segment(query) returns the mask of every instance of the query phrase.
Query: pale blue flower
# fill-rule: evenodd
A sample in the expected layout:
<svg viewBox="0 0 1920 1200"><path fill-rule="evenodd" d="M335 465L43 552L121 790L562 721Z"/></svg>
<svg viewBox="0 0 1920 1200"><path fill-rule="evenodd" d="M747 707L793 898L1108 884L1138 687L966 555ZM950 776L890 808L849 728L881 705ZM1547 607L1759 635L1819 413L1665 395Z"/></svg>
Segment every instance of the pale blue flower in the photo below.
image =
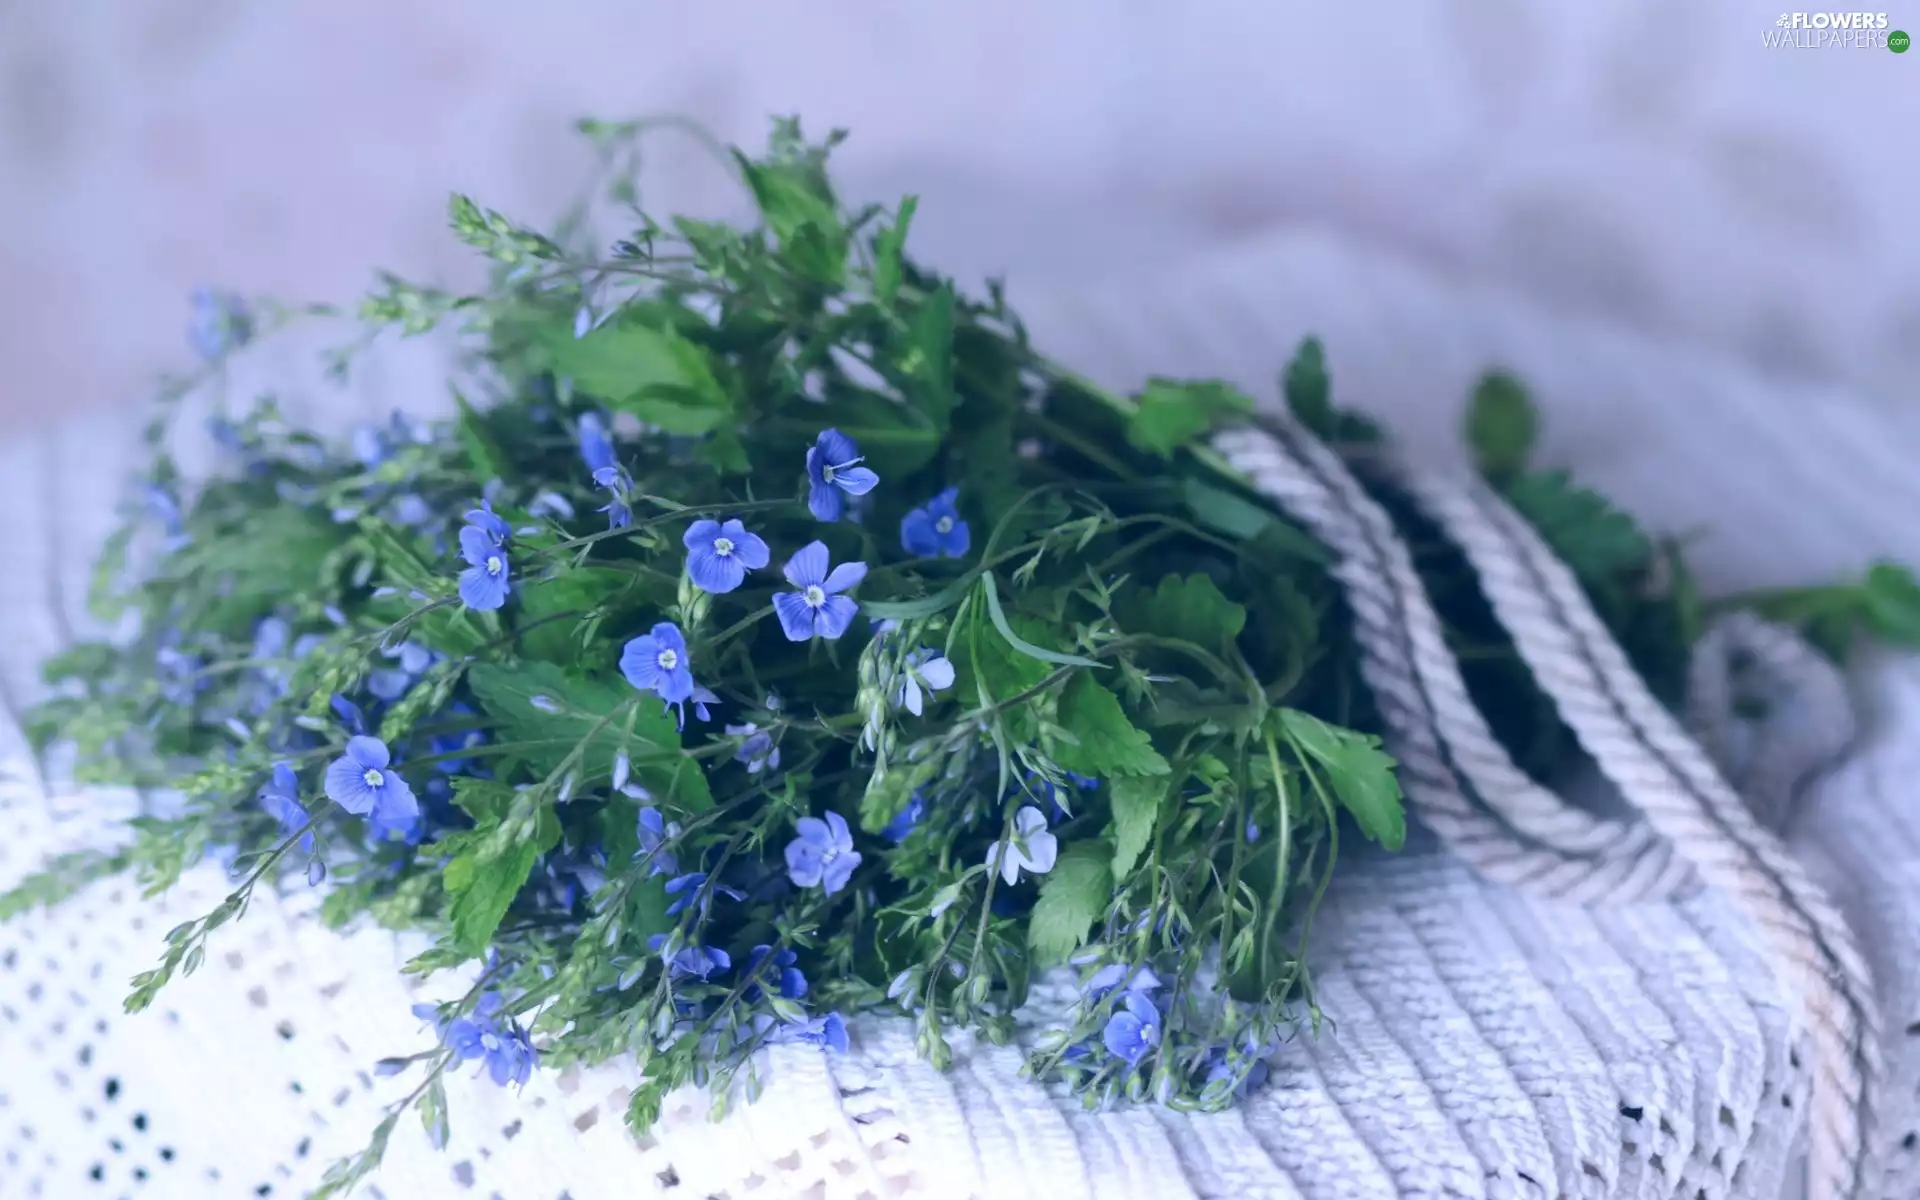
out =
<svg viewBox="0 0 1920 1200"><path fill-rule="evenodd" d="M608 514L610 530L631 525L632 513L625 497L627 483L623 473L618 467L604 467L592 472L595 485L610 491L610 502L596 511Z"/></svg>
<svg viewBox="0 0 1920 1200"><path fill-rule="evenodd" d="M837 521L843 516L846 495L861 496L869 492L880 482L874 471L858 464L864 462L854 441L836 429L829 429L820 433L805 457L809 484L808 506L814 516L821 521Z"/></svg>
<svg viewBox="0 0 1920 1200"><path fill-rule="evenodd" d="M1126 964L1112 963L1099 969L1083 984L1083 992L1089 1000L1098 1001L1116 988L1124 986L1128 992L1150 992L1161 987L1161 982L1155 973L1147 966L1130 967Z"/></svg>
<svg viewBox="0 0 1920 1200"><path fill-rule="evenodd" d="M372 814L380 821L397 822L417 815L419 811L417 800L405 779L390 767L390 753L385 743L374 737L359 735L349 738L344 755L330 764L325 773L325 793L350 814L365 816Z"/></svg>
<svg viewBox="0 0 1920 1200"><path fill-rule="evenodd" d="M895 704L916 716L923 715L924 693L944 690L952 686L955 680L955 670L950 661L933 649L922 647L909 654L904 662L902 674L896 686Z"/></svg>
<svg viewBox="0 0 1920 1200"><path fill-rule="evenodd" d="M687 946L664 958L670 977L708 980L714 975L731 969L731 959L727 952L717 947ZM666 934L655 934L648 941L648 948L655 953L661 953L667 941Z"/></svg>
<svg viewBox="0 0 1920 1200"><path fill-rule="evenodd" d="M956 506L957 488L947 488L923 506L912 510L901 521L901 543L908 553L925 558L945 557L956 558L964 557L970 549L970 531L967 522L960 517Z"/></svg>
<svg viewBox="0 0 1920 1200"><path fill-rule="evenodd" d="M461 600L467 607L482 611L497 610L503 606L510 589L510 564L504 549L488 530L478 525L468 525L459 532L462 556L471 565L459 575L458 590Z"/></svg>
<svg viewBox="0 0 1920 1200"><path fill-rule="evenodd" d="M1022 870L1038 875L1050 872L1057 858L1057 841L1055 835L1047 831L1047 818L1038 808L1028 806L1020 808L1015 816L1012 845L997 840L990 846L985 860L990 869L998 869L1008 885L1017 883Z"/></svg>
<svg viewBox="0 0 1920 1200"><path fill-rule="evenodd" d="M279 823L283 832L289 836L307 827L309 817L299 799L297 778L292 766L284 762L273 765L270 781L261 788L258 798L263 809ZM309 831L300 843L303 852L311 854L315 848L315 838Z"/></svg>
<svg viewBox="0 0 1920 1200"><path fill-rule="evenodd" d="M897 814L881 832L882 836L897 845L903 842L912 832L923 818L927 807L924 795L920 790L914 790L906 806Z"/></svg>
<svg viewBox="0 0 1920 1200"><path fill-rule="evenodd" d="M735 760L745 765L749 774L756 774L767 769L777 769L780 762L780 750L773 742L771 733L760 729L753 723L725 725L726 735L744 738L735 755Z"/></svg>
<svg viewBox="0 0 1920 1200"><path fill-rule="evenodd" d="M696 688L691 671L690 657L684 636L677 626L669 622L661 622L654 625L650 633L630 639L623 649L619 664L622 674L634 688L656 694L669 706L683 710L685 702L693 698Z"/></svg>
<svg viewBox="0 0 1920 1200"><path fill-rule="evenodd" d="M822 886L829 896L844 888L862 856L854 849L849 827L840 813L828 811L824 820L812 817L801 818L796 823L796 837L786 845L785 854L789 877L796 886L804 888Z"/></svg>
<svg viewBox="0 0 1920 1200"><path fill-rule="evenodd" d="M790 1000L799 1000L807 994L809 986L804 974L796 967L797 957L793 950L782 949L775 953L769 945L757 945L751 951L746 970L749 977L760 974L770 983L777 983L774 990L777 995ZM745 990L744 997L749 1003L757 1003L762 999L763 990L756 982Z"/></svg>
<svg viewBox="0 0 1920 1200"><path fill-rule="evenodd" d="M747 530L739 519L730 519L723 524L710 518L694 521L684 535L683 542L688 551L686 568L689 579L700 589L713 594L729 593L741 586L748 571L765 568L770 560L770 552L765 540Z"/></svg>
<svg viewBox="0 0 1920 1200"><path fill-rule="evenodd" d="M191 298L192 315L189 326L188 339L195 353L205 360L214 361L251 341L254 331L254 321L243 301L233 295L203 287L195 290Z"/></svg>
<svg viewBox="0 0 1920 1200"><path fill-rule="evenodd" d="M778 1026L768 1040L776 1042L801 1042L821 1046L836 1053L846 1053L850 1045L844 1019L839 1013L834 1012L802 1022Z"/></svg>
<svg viewBox="0 0 1920 1200"><path fill-rule="evenodd" d="M807 641L816 636L832 640L844 635L857 612L857 604L850 598L840 594L858 585L869 569L864 562L849 562L830 569L829 551L823 542L816 540L795 553L785 566L785 577L799 590L774 595L773 603L784 633L793 642Z"/></svg>
<svg viewBox="0 0 1920 1200"><path fill-rule="evenodd" d="M744 899L744 893L724 884L714 884L711 888L707 887L709 876L707 872L692 872L670 880L663 886L667 896L675 897L666 910L668 916L677 915L691 907L695 908L700 919L704 921L708 916L713 895L718 893L736 901Z"/></svg>
<svg viewBox="0 0 1920 1200"><path fill-rule="evenodd" d="M662 875L677 876L679 871L677 859L670 846L681 836L681 828L678 823L666 821L658 808L647 806L638 810L637 835L640 846L640 855L647 859L649 876Z"/></svg>
<svg viewBox="0 0 1920 1200"><path fill-rule="evenodd" d="M1130 1064L1136 1064L1159 1044L1162 1030L1160 1012L1148 998L1139 992L1130 992L1124 999L1124 1009L1113 1014L1103 1030L1102 1042L1110 1052Z"/></svg>

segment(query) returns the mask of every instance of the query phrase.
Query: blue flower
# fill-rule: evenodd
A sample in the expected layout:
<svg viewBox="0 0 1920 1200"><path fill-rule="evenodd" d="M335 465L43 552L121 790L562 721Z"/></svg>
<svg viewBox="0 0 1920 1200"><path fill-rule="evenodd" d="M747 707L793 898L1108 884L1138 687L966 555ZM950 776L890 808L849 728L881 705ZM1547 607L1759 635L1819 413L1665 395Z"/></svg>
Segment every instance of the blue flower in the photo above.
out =
<svg viewBox="0 0 1920 1200"><path fill-rule="evenodd" d="M1233 1082L1233 1095L1242 1098L1265 1082L1269 1074L1269 1066L1264 1057L1259 1056L1257 1048L1248 1048L1241 1057L1237 1067L1223 1047L1215 1047L1210 1053L1205 1077L1208 1087Z"/></svg>
<svg viewBox="0 0 1920 1200"><path fill-rule="evenodd" d="M171 646L161 646L155 653L156 676L163 698L173 705L191 705L198 693L206 688L208 679L201 675L202 661L198 656L181 651Z"/></svg>
<svg viewBox="0 0 1920 1200"><path fill-rule="evenodd" d="M285 834L292 835L307 826L309 817L299 800L297 778L293 769L288 763L278 763L273 766L271 780L261 788L258 798L262 808L278 822ZM303 852L311 854L315 848L315 837L309 831L300 843Z"/></svg>
<svg viewBox="0 0 1920 1200"><path fill-rule="evenodd" d="M354 455L364 466L370 469L385 461L390 451L383 430L378 426L364 425L356 428L351 435L351 444Z"/></svg>
<svg viewBox="0 0 1920 1200"><path fill-rule="evenodd" d="M637 833L641 855L647 859L649 875L677 875L679 868L671 846L682 832L678 823L666 822L658 808L647 806L640 808L637 823Z"/></svg>
<svg viewBox="0 0 1920 1200"><path fill-rule="evenodd" d="M904 663L902 675L896 687L895 703L917 717L922 714L924 702L923 693L947 689L955 682L955 670L951 662L931 648L922 647L909 654Z"/></svg>
<svg viewBox="0 0 1920 1200"><path fill-rule="evenodd" d="M1124 999L1124 1010L1113 1014L1103 1030L1102 1042L1110 1052L1130 1064L1136 1064L1159 1044L1161 1033L1161 1015L1153 1003L1140 992L1130 992Z"/></svg>
<svg viewBox="0 0 1920 1200"><path fill-rule="evenodd" d="M838 1012L832 1012L824 1016L793 1024L781 1025L775 1029L769 1040L776 1042L799 1042L821 1046L836 1053L846 1053L849 1047L849 1041L844 1020Z"/></svg>
<svg viewBox="0 0 1920 1200"><path fill-rule="evenodd" d="M631 510L625 499L626 480L618 467L603 467L593 472L593 479L597 486L610 491L610 503L597 510L609 515L609 529L621 528L630 524L632 519Z"/></svg>
<svg viewBox="0 0 1920 1200"><path fill-rule="evenodd" d="M1130 968L1127 964L1113 963L1100 968L1084 984L1082 990L1087 999L1097 1002L1114 989L1123 985L1128 992L1150 992L1159 988L1161 983L1156 974L1146 965Z"/></svg>
<svg viewBox="0 0 1920 1200"><path fill-rule="evenodd" d="M704 921L708 915L713 894L718 893L737 901L745 898L742 892L723 884L716 884L711 888L706 887L710 876L705 872L694 872L669 880L664 887L665 894L676 897L665 911L668 916L677 915L691 907L697 906L697 916Z"/></svg>
<svg viewBox="0 0 1920 1200"><path fill-rule="evenodd" d="M731 519L722 524L709 518L694 522L685 533L683 541L688 553L686 568L688 576L696 587L713 594L726 594L741 586L748 571L764 568L770 560L770 552L764 540L745 529L742 521Z"/></svg>
<svg viewBox="0 0 1920 1200"><path fill-rule="evenodd" d="M1022 869L1036 875L1049 873L1057 858L1057 839L1047 829L1046 817L1038 808L1027 806L1019 809L1015 816L1012 845L997 840L989 848L985 861L989 868L999 870L1005 882L1010 885L1017 883Z"/></svg>
<svg viewBox="0 0 1920 1200"><path fill-rule="evenodd" d="M328 766L324 777L326 794L348 812L355 815L371 815L377 821L398 822L418 815L419 807L411 788L399 773L389 768L390 754L385 743L376 738L358 734L348 741L345 754Z"/></svg>
<svg viewBox="0 0 1920 1200"><path fill-rule="evenodd" d="M713 975L731 969L731 958L725 951L716 947L688 946L665 958L670 978L693 978L705 981ZM648 941L648 948L655 953L661 952L667 940L666 934L654 934Z"/></svg>
<svg viewBox="0 0 1920 1200"><path fill-rule="evenodd" d="M504 1003L497 993L487 992L480 997L472 1014L446 1022L441 1021L436 1007L429 1004L415 1005L412 1010L416 1016L433 1023L442 1041L452 1052L456 1061L484 1060L484 1069L497 1085L525 1085L537 1063L538 1056L526 1032L516 1024L501 1021L500 1012Z"/></svg>
<svg viewBox="0 0 1920 1200"><path fill-rule="evenodd" d="M237 297L204 287L195 290L191 298L192 313L187 338L196 354L208 361L216 360L249 342L254 333L254 322L242 301Z"/></svg>
<svg viewBox="0 0 1920 1200"><path fill-rule="evenodd" d="M912 510L903 517L901 524L901 543L908 553L925 558L943 557L963 558L970 550L970 531L967 522L960 518L956 506L957 488L947 488L923 506Z"/></svg>
<svg viewBox="0 0 1920 1200"><path fill-rule="evenodd" d="M799 591L774 595L773 604L785 634L791 641L800 642L816 637L836 639L845 633L857 612L857 605L852 599L840 594L858 585L868 571L864 562L843 563L829 572L829 551L823 542L816 540L795 553L785 566L785 576Z"/></svg>
<svg viewBox="0 0 1920 1200"><path fill-rule="evenodd" d="M509 577L510 565L505 550L481 527L470 525L459 531L462 556L470 565L459 575L458 588L459 596L467 607L482 611L497 610L503 606L510 589Z"/></svg>
<svg viewBox="0 0 1920 1200"><path fill-rule="evenodd" d="M580 416L578 431L580 453L591 474L608 469L618 469L617 453L607 433L605 425L597 414L589 412Z"/></svg>
<svg viewBox="0 0 1920 1200"><path fill-rule="evenodd" d="M378 669L369 673L367 688L377 699L391 702L403 696L435 660L433 652L418 643L409 642L382 652L384 657L398 660L397 668Z"/></svg>
<svg viewBox="0 0 1920 1200"><path fill-rule="evenodd" d="M472 773L480 769L470 767L471 760L464 758L441 758L440 756L474 748L487 743L488 735L485 730L476 728L436 734L428 739L429 753L436 758L434 769L439 773L451 775ZM443 710L443 716L457 718L464 717L471 718L477 715L471 707L463 703L453 703Z"/></svg>
<svg viewBox="0 0 1920 1200"><path fill-rule="evenodd" d="M777 979L776 993L785 999L799 1000L808 993L808 983L803 974L796 966L797 956L791 949L783 949L775 953L769 945L758 945L751 950L746 973L750 978L762 972L762 965L767 963L763 975L770 983ZM749 1003L759 1003L763 994L761 987L756 983L745 989L744 996Z"/></svg>
<svg viewBox="0 0 1920 1200"><path fill-rule="evenodd" d="M924 816L926 808L926 803L923 792L916 790L912 794L906 807L894 817L882 831L880 835L897 845L903 842L917 826Z"/></svg>
<svg viewBox="0 0 1920 1200"><path fill-rule="evenodd" d="M491 498L483 498L480 508L470 510L463 516L466 524L481 531L496 545L504 545L511 535L511 526L501 517L492 511Z"/></svg>
<svg viewBox="0 0 1920 1200"><path fill-rule="evenodd" d="M535 517L550 516L560 519L572 519L575 513L572 503L562 496L554 492L544 490L536 494L528 506L528 512Z"/></svg>
<svg viewBox="0 0 1920 1200"><path fill-rule="evenodd" d="M880 480L872 470L859 465L863 460L854 441L834 428L820 433L805 457L809 484L808 506L813 515L821 521L838 521L843 515L846 495L861 496L871 491Z"/></svg>
<svg viewBox="0 0 1920 1200"><path fill-rule="evenodd" d="M633 638L624 646L619 663L621 673L635 689L654 692L670 707L680 706L684 718L684 703L693 697L696 689L691 672L690 658L684 636L677 626L667 621L654 624L650 633Z"/></svg>
<svg viewBox="0 0 1920 1200"><path fill-rule="evenodd" d="M743 741L735 755L735 760L745 765L749 774L756 774L766 769L777 769L780 762L780 750L773 743L771 734L758 728L754 723L725 725L725 733L730 736L742 737Z"/></svg>
<svg viewBox="0 0 1920 1200"><path fill-rule="evenodd" d="M190 543L192 537L184 532L184 520L182 510L170 492L158 485L151 485L145 491L145 501L149 512L160 520L166 535L166 547L169 551L176 550Z"/></svg>
<svg viewBox="0 0 1920 1200"><path fill-rule="evenodd" d="M796 823L796 837L784 848L789 878L798 887L822 886L829 896L843 889L862 857L854 848L847 822L838 813L829 811L824 821L813 817L800 818Z"/></svg>

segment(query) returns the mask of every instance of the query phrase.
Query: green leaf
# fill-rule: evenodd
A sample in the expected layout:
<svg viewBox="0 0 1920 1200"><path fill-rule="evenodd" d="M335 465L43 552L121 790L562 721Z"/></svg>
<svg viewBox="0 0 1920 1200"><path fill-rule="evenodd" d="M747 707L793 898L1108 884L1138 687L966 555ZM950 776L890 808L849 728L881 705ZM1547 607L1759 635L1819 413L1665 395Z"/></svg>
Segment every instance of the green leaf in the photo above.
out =
<svg viewBox="0 0 1920 1200"><path fill-rule="evenodd" d="M1164 777L1121 777L1110 781L1108 787L1112 812L1113 854L1111 869L1114 880L1125 881L1154 836L1161 805L1169 793L1170 780Z"/></svg>
<svg viewBox="0 0 1920 1200"><path fill-rule="evenodd" d="M1277 710L1284 734L1305 762L1318 768L1343 808L1351 813L1364 835L1394 851L1404 846L1406 827L1402 795L1395 773L1396 761L1379 749L1379 739L1353 730L1330 725L1309 714L1292 708Z"/></svg>
<svg viewBox="0 0 1920 1200"><path fill-rule="evenodd" d="M1221 418L1247 414L1253 410L1253 401L1237 389L1218 381L1179 382L1154 378L1137 397L1137 408L1128 421L1127 438L1133 446L1165 458L1214 427Z"/></svg>
<svg viewBox="0 0 1920 1200"><path fill-rule="evenodd" d="M584 741L585 747L572 768L582 789L609 779L615 757L624 748L629 755L633 777L658 796L691 813L711 808L713 798L698 762L684 755L674 720L659 703L625 686L568 676L558 665L525 661L516 667L480 663L469 670L469 685L489 716L500 723L499 741L513 745L515 754L540 773L553 773ZM561 711L550 712L532 702L539 696Z"/></svg>
<svg viewBox="0 0 1920 1200"><path fill-rule="evenodd" d="M802 275L820 283L837 284L843 276L848 248L847 235L821 171L804 162L769 160L753 161L735 151L735 158L765 221L790 264Z"/></svg>
<svg viewBox="0 0 1920 1200"><path fill-rule="evenodd" d="M1058 743L1053 749L1055 761L1064 769L1095 778L1166 775L1171 771L1167 762L1155 751L1147 734L1130 723L1118 698L1084 672L1071 678L1060 697L1057 722L1077 739L1077 744Z"/></svg>
<svg viewBox="0 0 1920 1200"><path fill-rule="evenodd" d="M1538 434L1538 416L1530 397L1521 382L1505 372L1493 371L1484 376L1475 389L1466 422L1467 439L1477 458L1480 470L1490 478L1505 479L1523 471L1536 443Z"/></svg>
<svg viewBox="0 0 1920 1200"><path fill-rule="evenodd" d="M1604 497L1575 483L1565 471L1535 471L1516 476L1504 489L1507 499L1584 583L1605 583L1623 572L1645 567L1655 550L1652 543L1630 516L1612 506Z"/></svg>
<svg viewBox="0 0 1920 1200"><path fill-rule="evenodd" d="M1022 654L1049 664L1103 668L1105 664L1081 656L1045 649L1019 636L1011 626L1002 608L994 575L990 571L980 577L989 617L994 627L1010 647Z"/></svg>
<svg viewBox="0 0 1920 1200"><path fill-rule="evenodd" d="M1330 378L1326 365L1323 345L1316 337L1304 338L1282 374L1282 390L1289 410L1300 423L1322 438L1332 438L1336 431L1336 416L1331 399Z"/></svg>
<svg viewBox="0 0 1920 1200"><path fill-rule="evenodd" d="M484 858L477 849L454 858L443 871L443 885L451 898L449 911L456 947L472 956L483 955L512 902L529 877L540 852L535 842L518 842L495 857Z"/></svg>
<svg viewBox="0 0 1920 1200"><path fill-rule="evenodd" d="M454 394L458 412L458 436L476 478L483 483L490 480L508 478L509 462L483 417L457 390Z"/></svg>
<svg viewBox="0 0 1920 1200"><path fill-rule="evenodd" d="M953 377L955 295L950 287L943 285L924 300L914 318L911 337L912 349L902 365L924 384L919 393L920 407L942 435L946 432L957 400Z"/></svg>
<svg viewBox="0 0 1920 1200"><path fill-rule="evenodd" d="M551 579L529 581L519 589L520 598L518 628L524 630L518 645L527 657L564 665L579 661L581 645L579 636L592 630L586 616L615 598L637 578L628 573L602 568L587 567L569 570ZM578 614L578 619L565 619L568 613Z"/></svg>
<svg viewBox="0 0 1920 1200"><path fill-rule="evenodd" d="M1091 927L1104 914L1112 896L1113 877L1109 864L1113 850L1103 839L1071 843L1061 851L1052 870L1044 878L1029 921L1028 942L1037 959L1051 964L1063 961L1084 942Z"/></svg>
<svg viewBox="0 0 1920 1200"><path fill-rule="evenodd" d="M878 234L874 244L873 288L875 296L881 303L890 305L896 296L903 276L904 249L911 223L917 208L917 196L908 195L901 201L893 223Z"/></svg>
<svg viewBox="0 0 1920 1200"><path fill-rule="evenodd" d="M455 804L475 820L477 826L497 825L505 816L515 796L514 787L496 780L481 779L468 776L457 776L452 781Z"/></svg>
<svg viewBox="0 0 1920 1200"><path fill-rule="evenodd" d="M1123 630L1188 641L1218 654L1226 652L1246 625L1247 609L1227 598L1208 575L1166 575L1151 592L1143 588L1132 592L1119 613Z"/></svg>
<svg viewBox="0 0 1920 1200"><path fill-rule="evenodd" d="M1920 646L1920 583L1908 568L1891 563L1874 564L1859 591L1866 623L1875 635L1897 646L1906 647Z"/></svg>
<svg viewBox="0 0 1920 1200"><path fill-rule="evenodd" d="M579 390L604 399L611 408L627 412L669 434L693 436L711 432L731 420L732 399L717 378L709 352L670 328L615 320L575 339L569 329L547 326L542 342L550 371L571 378Z"/></svg>

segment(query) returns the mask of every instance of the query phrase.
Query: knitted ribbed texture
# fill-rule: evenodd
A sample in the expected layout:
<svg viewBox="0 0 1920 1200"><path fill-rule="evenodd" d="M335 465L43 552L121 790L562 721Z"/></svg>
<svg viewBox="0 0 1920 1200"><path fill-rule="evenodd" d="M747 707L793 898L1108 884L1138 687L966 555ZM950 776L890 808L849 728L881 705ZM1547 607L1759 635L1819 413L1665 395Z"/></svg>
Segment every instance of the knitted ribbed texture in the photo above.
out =
<svg viewBox="0 0 1920 1200"><path fill-rule="evenodd" d="M1197 1119L1149 1109L1095 1115L1018 1077L1019 1051L959 1042L954 1070L942 1075L916 1060L905 1024L876 1018L857 1022L849 1056L777 1046L764 1099L713 1125L699 1096L680 1096L652 1136L636 1146L619 1122L629 1077L619 1065L565 1076L541 1071L521 1096L475 1081L452 1087L453 1140L436 1154L411 1120L400 1127L376 1188L394 1200L473 1196L528 1200L642 1195L748 1197L1491 1197L1719 1200L1777 1197L1803 1126L1810 1079L1793 1046L1795 999L1778 988L1774 954L1727 892L1703 890L1671 903L1611 905L1548 899L1488 881L1431 846L1399 856L1350 854L1316 925L1312 963L1328 1026L1282 1048L1269 1085L1234 1113ZM206 866L157 902L118 880L0 931L0 1196L291 1196L310 1186L330 1158L357 1149L401 1081L373 1079L372 1061L424 1043L398 963L417 945L379 930L332 935L313 920L311 894L259 898L241 921L216 935L203 970L169 987L154 1010L130 1019L119 1012L127 977L153 964L166 928L213 906L225 891L219 870ZM1920 1196L1913 1135L1920 1024L1920 818L1909 781L1920 776L1920 666L1886 661L1868 676L1882 721L1841 769L1801 795L1790 849L1849 922L1868 958L1890 1047L1881 1129L1885 1172L1870 1200ZM10 514L8 557L0 577L0 683L15 706L32 692L31 664L67 637L114 482L130 463L131 430L102 421L0 446L0 510ZM23 778L0 786L0 888L60 849L101 843L131 797L43 789L2 721L0 759ZM1772 729L1739 786L1764 798L1763 819L1788 807L1764 785ZM1700 693L1727 687L1703 660ZM1480 800L1497 809L1497 759Z"/></svg>

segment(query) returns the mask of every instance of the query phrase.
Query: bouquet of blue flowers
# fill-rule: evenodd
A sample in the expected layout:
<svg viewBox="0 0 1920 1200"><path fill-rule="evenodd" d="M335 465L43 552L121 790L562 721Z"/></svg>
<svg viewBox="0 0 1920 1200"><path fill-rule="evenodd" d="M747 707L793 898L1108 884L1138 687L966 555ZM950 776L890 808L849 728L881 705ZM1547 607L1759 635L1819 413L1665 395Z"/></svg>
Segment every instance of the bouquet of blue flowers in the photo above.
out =
<svg viewBox="0 0 1920 1200"><path fill-rule="evenodd" d="M844 1050L850 1014L884 1009L911 1015L923 1055L943 1065L956 1028L1006 1042L1039 971L1075 971L1079 999L1045 1018L1029 1066L1100 1106L1134 1099L1215 1110L1257 1084L1266 1052L1315 1013L1303 941L1344 841L1400 847L1406 820L1326 552L1205 449L1205 434L1255 407L1225 383L1153 380L1132 397L1106 392L1036 353L998 289L974 299L904 255L915 203L847 212L830 187L824 145L781 121L765 154L733 158L762 218L754 229L645 215L627 174L639 126L586 125L612 165L629 231L605 254L455 197L453 231L498 266L489 289L463 296L386 278L361 313L373 331L459 330L474 360L452 420L395 420L332 446L262 407L214 426L235 468L189 489L163 451L97 576L99 614L139 616L131 641L79 645L47 668L61 692L32 717L37 744L76 743L87 776L179 791L183 807L134 820L126 845L59 858L0 902L9 916L126 869L157 890L218 851L235 881L224 904L167 934L157 965L133 981L134 1010L199 961L260 885L319 887L327 922L428 930L436 939L410 971L472 970L464 1000L422 1009L422 1043L378 1068L419 1075L410 1099L444 1136L444 1074L471 1062L504 1086L569 1062L635 1061L630 1124L644 1131L672 1088L704 1084L720 1109L759 1090L757 1048L786 1041ZM1529 468L1533 412L1515 381L1492 374L1474 396L1469 429L1486 471L1568 560L1646 676L1673 697L1701 611L1675 552L1564 475ZM1479 599L1465 565L1385 493L1408 530L1483 707L1522 763L1544 778L1577 752ZM1912 579L1896 574L1869 587L1783 594L1776 602L1837 639L1865 618L1909 619ZM1365 445L1373 427L1333 406L1320 346L1301 345L1281 379L1292 412L1336 446ZM210 292L195 301L203 380L287 315ZM364 1155L335 1167L330 1192L372 1171L398 1108ZM158 528L157 553L136 573L128 562Z"/></svg>

